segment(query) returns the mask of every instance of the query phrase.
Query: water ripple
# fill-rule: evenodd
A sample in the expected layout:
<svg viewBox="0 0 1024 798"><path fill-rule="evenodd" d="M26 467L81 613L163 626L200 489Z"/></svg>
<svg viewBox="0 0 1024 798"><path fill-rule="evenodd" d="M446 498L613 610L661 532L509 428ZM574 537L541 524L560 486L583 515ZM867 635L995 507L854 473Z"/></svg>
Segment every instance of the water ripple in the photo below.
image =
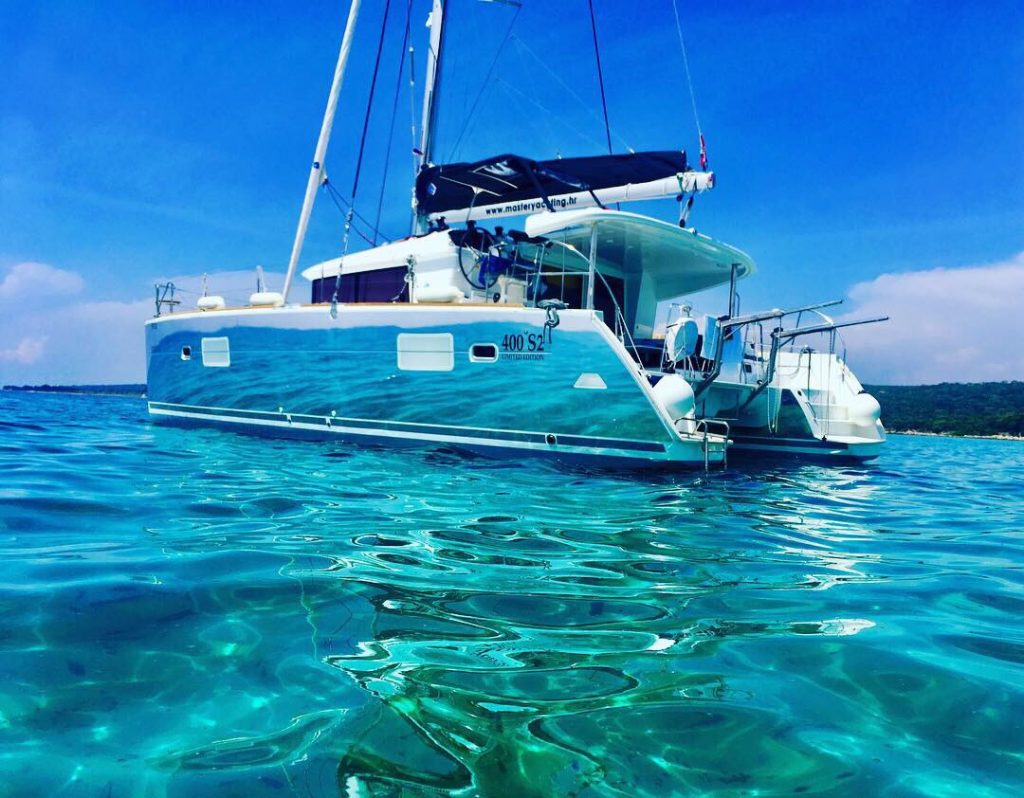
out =
<svg viewBox="0 0 1024 798"><path fill-rule="evenodd" d="M1024 446L1013 442L894 438L880 464L865 468L747 463L714 474L613 474L470 457L456 451L378 450L154 427L137 400L0 394L0 543L6 566L0 584L0 776L11 795L551 795L1012 794L1024 791L1024 693L1019 676L1024 662L1024 509L1017 496L1024 474Z"/></svg>

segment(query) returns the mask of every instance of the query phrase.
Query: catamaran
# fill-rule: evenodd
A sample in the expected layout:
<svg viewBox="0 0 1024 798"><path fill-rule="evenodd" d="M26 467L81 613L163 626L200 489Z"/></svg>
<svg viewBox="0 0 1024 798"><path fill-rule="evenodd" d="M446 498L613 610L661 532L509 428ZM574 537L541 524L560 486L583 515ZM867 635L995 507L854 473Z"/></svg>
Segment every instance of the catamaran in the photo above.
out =
<svg viewBox="0 0 1024 798"><path fill-rule="evenodd" d="M714 173L692 167L681 150L546 160L503 154L472 163L433 164L431 155L445 8L434 0L414 204L416 229L410 237L313 265L301 273L310 282L310 303L293 302L292 288L314 199L323 181L324 159L360 6L353 0L282 292L256 291L246 307L227 307L220 297L204 296L194 311L160 313L167 296L157 295L157 315L146 323L149 412L158 420L186 424L213 423L261 433L399 444L445 445L498 454L535 454L609 464L698 466L724 463L728 446L856 457L873 457L884 438L877 405L838 355L793 348L793 342L812 333L834 334L840 326L824 316L815 324L783 329L782 318L820 311L817 307L739 316L735 310L736 282L754 273L754 262L744 252L684 226L609 207L617 203L666 197L687 198L714 188ZM725 284L729 286L729 313L719 316L680 313L664 330L657 325L659 305ZM494 221L525 216L521 229L507 229Z"/></svg>

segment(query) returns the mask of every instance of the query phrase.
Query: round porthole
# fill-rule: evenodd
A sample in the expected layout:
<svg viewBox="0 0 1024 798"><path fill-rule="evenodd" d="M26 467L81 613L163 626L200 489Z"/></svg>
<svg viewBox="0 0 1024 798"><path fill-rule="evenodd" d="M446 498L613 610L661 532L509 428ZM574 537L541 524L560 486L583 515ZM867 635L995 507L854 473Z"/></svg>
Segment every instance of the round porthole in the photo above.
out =
<svg viewBox="0 0 1024 798"><path fill-rule="evenodd" d="M192 351L191 346L186 345L181 347L181 352L180 356L181 360L186 361L191 360Z"/></svg>

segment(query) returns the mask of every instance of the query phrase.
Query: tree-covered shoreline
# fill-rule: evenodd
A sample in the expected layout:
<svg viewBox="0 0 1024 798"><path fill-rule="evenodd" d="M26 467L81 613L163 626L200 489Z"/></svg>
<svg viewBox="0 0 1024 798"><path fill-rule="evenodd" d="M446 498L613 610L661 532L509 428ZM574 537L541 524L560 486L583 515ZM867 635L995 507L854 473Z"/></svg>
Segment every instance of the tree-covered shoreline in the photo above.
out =
<svg viewBox="0 0 1024 798"><path fill-rule="evenodd" d="M888 430L894 432L912 432L964 436L1024 436L1024 381L1007 382L965 383L947 383L917 386L865 386L878 400L882 408L882 420Z"/></svg>

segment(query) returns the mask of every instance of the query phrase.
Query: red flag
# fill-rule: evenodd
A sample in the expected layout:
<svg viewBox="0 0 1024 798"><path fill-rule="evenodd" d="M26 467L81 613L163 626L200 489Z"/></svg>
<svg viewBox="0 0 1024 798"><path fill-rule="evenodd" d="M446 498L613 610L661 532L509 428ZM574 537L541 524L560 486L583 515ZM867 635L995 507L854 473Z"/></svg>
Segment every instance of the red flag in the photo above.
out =
<svg viewBox="0 0 1024 798"><path fill-rule="evenodd" d="M705 139L702 133L699 134L700 148L700 164L702 170L706 171L708 163L706 149Z"/></svg>

